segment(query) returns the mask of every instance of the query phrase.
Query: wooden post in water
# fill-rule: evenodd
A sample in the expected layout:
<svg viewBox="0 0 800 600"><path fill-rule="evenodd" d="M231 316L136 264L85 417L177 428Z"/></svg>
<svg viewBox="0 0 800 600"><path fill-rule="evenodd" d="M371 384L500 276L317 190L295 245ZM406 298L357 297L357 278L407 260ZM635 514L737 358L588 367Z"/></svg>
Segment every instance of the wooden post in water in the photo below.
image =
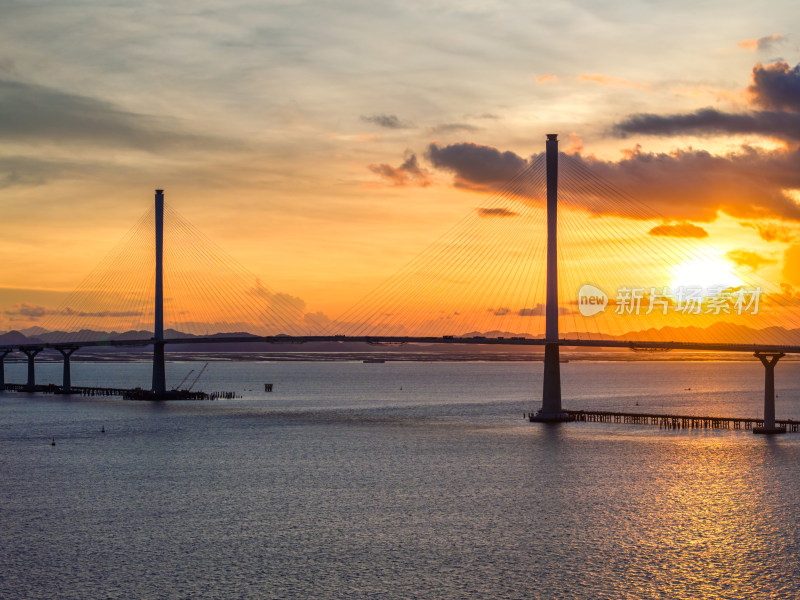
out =
<svg viewBox="0 0 800 600"><path fill-rule="evenodd" d="M3 391L5 388L5 382L4 361L5 357L12 351L9 349L2 349L0 352L0 391Z"/></svg>

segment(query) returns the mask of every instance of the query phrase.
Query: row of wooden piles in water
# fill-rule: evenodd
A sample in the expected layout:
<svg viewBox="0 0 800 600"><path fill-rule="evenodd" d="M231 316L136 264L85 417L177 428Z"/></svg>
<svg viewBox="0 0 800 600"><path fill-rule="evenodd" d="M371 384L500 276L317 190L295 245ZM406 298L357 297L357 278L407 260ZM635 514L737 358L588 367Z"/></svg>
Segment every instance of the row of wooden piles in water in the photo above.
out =
<svg viewBox="0 0 800 600"><path fill-rule="evenodd" d="M751 430L765 425L763 419L751 418L723 417L684 415L669 415L649 413L637 413L605 411L565 410L576 422L596 422L649 425L657 425L663 429L722 429ZM785 426L787 432L800 432L800 421L776 419L775 424L779 426Z"/></svg>
<svg viewBox="0 0 800 600"><path fill-rule="evenodd" d="M50 384L29 386L25 384L17 384L7 383L2 386L2 390L9 391L31 393L60 394L78 395L86 397L107 397L120 396L126 400L207 400L230 399L238 397L236 393L231 391L221 391L209 392L182 390L171 390L160 396L155 394L151 391L140 388L129 389L125 388L101 387L73 386L66 390L55 384Z"/></svg>

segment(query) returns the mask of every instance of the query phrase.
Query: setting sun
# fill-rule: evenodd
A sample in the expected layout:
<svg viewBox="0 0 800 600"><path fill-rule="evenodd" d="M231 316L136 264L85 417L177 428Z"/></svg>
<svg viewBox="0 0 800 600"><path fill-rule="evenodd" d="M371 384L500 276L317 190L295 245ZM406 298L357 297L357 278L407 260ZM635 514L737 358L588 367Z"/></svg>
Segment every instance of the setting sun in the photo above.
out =
<svg viewBox="0 0 800 600"><path fill-rule="evenodd" d="M671 284L673 289L686 288L703 288L703 295L713 295L717 292L713 289L721 287L726 288L741 286L745 284L738 275L734 266L724 259L717 257L708 257L706 258L693 258L673 267Z"/></svg>

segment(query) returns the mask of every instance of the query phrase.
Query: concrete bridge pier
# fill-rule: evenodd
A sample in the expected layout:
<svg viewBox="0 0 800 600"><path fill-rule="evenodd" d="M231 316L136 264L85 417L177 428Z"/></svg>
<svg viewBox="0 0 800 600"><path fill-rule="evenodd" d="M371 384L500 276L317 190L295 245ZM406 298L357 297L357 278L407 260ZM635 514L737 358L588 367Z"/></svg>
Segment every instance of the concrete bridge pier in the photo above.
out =
<svg viewBox="0 0 800 600"><path fill-rule="evenodd" d="M765 385L764 408L764 427L753 427L753 434L779 434L786 433L786 426L775 426L775 405L774 382L774 373L775 367L780 358L785 357L784 353L755 352L754 356L760 359L765 368Z"/></svg>
<svg viewBox="0 0 800 600"><path fill-rule="evenodd" d="M67 394L71 393L71 368L70 357L79 347L57 347L56 350L63 356L63 374L62 393Z"/></svg>
<svg viewBox="0 0 800 600"><path fill-rule="evenodd" d="M27 381L26 386L32 389L35 385L35 356L44 349L40 347L38 348L19 349L28 357Z"/></svg>
<svg viewBox="0 0 800 600"><path fill-rule="evenodd" d="M165 361L164 342L156 342L153 346L153 366L152 389L153 392L158 395L163 395L166 393L165 370Z"/></svg>
<svg viewBox="0 0 800 600"><path fill-rule="evenodd" d="M5 386L4 369L4 360L7 355L12 351L8 350L3 349L5 350L0 350L0 391L4 390Z"/></svg>

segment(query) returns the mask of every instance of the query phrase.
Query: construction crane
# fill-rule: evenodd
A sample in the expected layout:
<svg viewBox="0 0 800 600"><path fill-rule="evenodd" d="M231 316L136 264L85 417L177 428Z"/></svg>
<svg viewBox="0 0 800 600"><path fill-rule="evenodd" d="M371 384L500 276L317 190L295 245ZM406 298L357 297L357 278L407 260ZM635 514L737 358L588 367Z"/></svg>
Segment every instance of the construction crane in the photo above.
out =
<svg viewBox="0 0 800 600"><path fill-rule="evenodd" d="M187 391L191 391L194 386L202 375L208 366L209 363L205 363L203 367L192 382L190 386L188 387Z"/></svg>
<svg viewBox="0 0 800 600"><path fill-rule="evenodd" d="M175 389L181 389L181 387L187 380L192 374L195 371L192 368L189 372L181 381L176 387Z"/></svg>

